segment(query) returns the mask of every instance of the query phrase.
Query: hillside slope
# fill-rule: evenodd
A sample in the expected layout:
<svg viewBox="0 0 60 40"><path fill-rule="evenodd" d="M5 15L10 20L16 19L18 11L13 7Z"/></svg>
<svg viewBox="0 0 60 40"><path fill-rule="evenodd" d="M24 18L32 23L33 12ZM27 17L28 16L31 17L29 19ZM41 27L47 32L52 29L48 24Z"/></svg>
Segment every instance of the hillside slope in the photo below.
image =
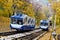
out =
<svg viewBox="0 0 60 40"><path fill-rule="evenodd" d="M10 19L6 17L0 16L0 32L3 32L10 31L9 25L10 23Z"/></svg>

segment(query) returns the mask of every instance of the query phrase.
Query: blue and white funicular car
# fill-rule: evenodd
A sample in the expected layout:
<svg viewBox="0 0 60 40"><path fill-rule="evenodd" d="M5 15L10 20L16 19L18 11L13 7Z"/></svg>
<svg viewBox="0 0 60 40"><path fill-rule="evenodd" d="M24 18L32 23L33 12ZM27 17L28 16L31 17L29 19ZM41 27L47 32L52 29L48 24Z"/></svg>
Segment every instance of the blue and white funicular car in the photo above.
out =
<svg viewBox="0 0 60 40"><path fill-rule="evenodd" d="M10 28L13 29L17 29L15 30L19 31L22 30L20 31L32 30L35 28L35 19L32 18L24 14L20 13L12 16L11 15L11 19Z"/></svg>
<svg viewBox="0 0 60 40"><path fill-rule="evenodd" d="M48 30L50 25L50 24L49 20L41 20L40 23L40 28L46 30Z"/></svg>

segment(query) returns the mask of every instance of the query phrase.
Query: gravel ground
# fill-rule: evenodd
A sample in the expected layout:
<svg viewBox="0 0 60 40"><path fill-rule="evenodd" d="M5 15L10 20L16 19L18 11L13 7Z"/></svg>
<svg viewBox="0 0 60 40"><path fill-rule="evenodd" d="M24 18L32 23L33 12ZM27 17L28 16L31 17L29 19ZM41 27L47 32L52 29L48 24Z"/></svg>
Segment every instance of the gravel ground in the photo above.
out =
<svg viewBox="0 0 60 40"><path fill-rule="evenodd" d="M43 37L42 37L38 40L49 40L51 36L51 32L46 33Z"/></svg>
<svg viewBox="0 0 60 40"><path fill-rule="evenodd" d="M52 34L52 30L49 31L49 32L44 35L44 36L39 39L40 40L53 40L53 38L51 34ZM60 27L58 26L57 25L56 31L57 35L60 34ZM56 40L58 40L57 37L56 35Z"/></svg>

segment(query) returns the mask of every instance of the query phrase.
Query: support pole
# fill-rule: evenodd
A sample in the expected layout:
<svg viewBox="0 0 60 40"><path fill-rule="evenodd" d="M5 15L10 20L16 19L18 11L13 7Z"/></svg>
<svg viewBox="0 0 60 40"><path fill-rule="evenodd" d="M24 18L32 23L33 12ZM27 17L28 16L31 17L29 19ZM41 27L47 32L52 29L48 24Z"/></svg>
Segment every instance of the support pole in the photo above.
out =
<svg viewBox="0 0 60 40"><path fill-rule="evenodd" d="M53 36L53 40L56 40L56 14L54 14L54 24L52 36Z"/></svg>

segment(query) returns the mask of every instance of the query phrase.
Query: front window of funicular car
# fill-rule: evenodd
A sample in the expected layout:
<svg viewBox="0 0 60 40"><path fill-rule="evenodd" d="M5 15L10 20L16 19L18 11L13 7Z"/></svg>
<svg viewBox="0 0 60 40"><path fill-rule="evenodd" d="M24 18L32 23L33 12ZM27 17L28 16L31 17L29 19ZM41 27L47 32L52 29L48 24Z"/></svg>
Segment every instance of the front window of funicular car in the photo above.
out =
<svg viewBox="0 0 60 40"><path fill-rule="evenodd" d="M48 23L45 23L45 26L48 26Z"/></svg>
<svg viewBox="0 0 60 40"><path fill-rule="evenodd" d="M17 19L11 18L11 23L13 24L17 24Z"/></svg>
<svg viewBox="0 0 60 40"><path fill-rule="evenodd" d="M42 21L40 25L43 26L48 26L48 23L43 22Z"/></svg>
<svg viewBox="0 0 60 40"><path fill-rule="evenodd" d="M23 25L23 20L19 20L17 19L11 18L11 22L12 24L16 24Z"/></svg>

